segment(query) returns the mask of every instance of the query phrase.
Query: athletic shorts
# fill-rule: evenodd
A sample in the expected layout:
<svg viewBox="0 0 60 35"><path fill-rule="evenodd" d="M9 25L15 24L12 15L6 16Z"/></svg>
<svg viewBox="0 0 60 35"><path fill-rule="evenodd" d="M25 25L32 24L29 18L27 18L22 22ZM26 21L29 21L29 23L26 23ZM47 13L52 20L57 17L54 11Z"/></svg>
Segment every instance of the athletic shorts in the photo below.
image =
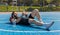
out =
<svg viewBox="0 0 60 35"><path fill-rule="evenodd" d="M23 25L28 25L26 26L30 25L29 20L30 19L21 18L21 20L16 24Z"/></svg>
<svg viewBox="0 0 60 35"><path fill-rule="evenodd" d="M30 13L29 18L34 19L34 16L33 18L31 14Z"/></svg>

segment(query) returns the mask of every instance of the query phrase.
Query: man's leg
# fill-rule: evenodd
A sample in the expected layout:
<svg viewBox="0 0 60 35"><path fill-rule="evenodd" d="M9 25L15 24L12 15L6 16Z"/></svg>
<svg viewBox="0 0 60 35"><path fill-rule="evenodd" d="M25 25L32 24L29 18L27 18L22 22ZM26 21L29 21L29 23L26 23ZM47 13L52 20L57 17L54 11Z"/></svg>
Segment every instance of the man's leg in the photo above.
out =
<svg viewBox="0 0 60 35"><path fill-rule="evenodd" d="M45 23L37 21L36 21L33 19L29 19L29 23L33 23L37 25L38 26L42 26L46 27L46 29L50 28L54 23L54 22L49 23Z"/></svg>
<svg viewBox="0 0 60 35"><path fill-rule="evenodd" d="M43 24L43 22L36 21L33 19L29 19L29 23L33 23L39 26L42 26Z"/></svg>
<svg viewBox="0 0 60 35"><path fill-rule="evenodd" d="M36 16L40 22L42 22L41 15L40 17L39 11L40 10L36 9L34 10L33 10L31 14L32 14L33 18L34 17Z"/></svg>

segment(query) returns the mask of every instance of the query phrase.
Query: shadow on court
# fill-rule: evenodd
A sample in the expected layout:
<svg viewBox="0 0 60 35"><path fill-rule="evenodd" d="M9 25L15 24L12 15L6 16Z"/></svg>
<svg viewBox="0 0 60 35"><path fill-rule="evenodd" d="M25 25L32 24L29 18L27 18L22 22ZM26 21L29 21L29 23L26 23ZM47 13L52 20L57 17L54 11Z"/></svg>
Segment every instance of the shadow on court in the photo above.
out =
<svg viewBox="0 0 60 35"><path fill-rule="evenodd" d="M40 29L47 31L50 31L50 29L47 29L39 27L35 27L31 25L27 25L21 24L16 24L23 27L27 27L31 28ZM14 25L11 23L5 23L7 24Z"/></svg>

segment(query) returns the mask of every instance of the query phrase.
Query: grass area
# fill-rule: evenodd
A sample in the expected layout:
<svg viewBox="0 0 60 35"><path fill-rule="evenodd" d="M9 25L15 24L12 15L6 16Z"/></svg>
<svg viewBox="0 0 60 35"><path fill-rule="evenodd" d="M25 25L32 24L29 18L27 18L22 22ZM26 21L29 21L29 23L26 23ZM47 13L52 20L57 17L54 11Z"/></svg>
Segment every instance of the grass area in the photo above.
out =
<svg viewBox="0 0 60 35"><path fill-rule="evenodd" d="M6 11L7 11L7 10L6 6L0 6L0 10L1 12Z"/></svg>
<svg viewBox="0 0 60 35"><path fill-rule="evenodd" d="M60 6L56 7L46 7L34 6L17 6L19 7L15 6L11 7L13 6L0 6L0 11L2 12L13 11L23 11L24 10L29 11L31 9L39 9L41 11L60 11Z"/></svg>

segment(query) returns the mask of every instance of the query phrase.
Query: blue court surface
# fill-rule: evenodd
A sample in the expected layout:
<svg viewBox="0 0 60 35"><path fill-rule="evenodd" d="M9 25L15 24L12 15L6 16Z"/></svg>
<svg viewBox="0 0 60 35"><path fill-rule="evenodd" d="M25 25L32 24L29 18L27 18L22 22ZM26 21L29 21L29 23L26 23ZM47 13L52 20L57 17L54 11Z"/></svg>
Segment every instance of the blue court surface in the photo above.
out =
<svg viewBox="0 0 60 35"><path fill-rule="evenodd" d="M55 22L51 28L50 26L50 31L48 31L40 27L35 27L29 26L17 25L15 26L17 27L13 27L12 24L8 24L10 23L9 20L11 14L0 14L0 35L60 35L60 12L42 12L40 13L42 20L46 23L51 23L49 22L54 21ZM18 16L22 15L18 13Z"/></svg>

